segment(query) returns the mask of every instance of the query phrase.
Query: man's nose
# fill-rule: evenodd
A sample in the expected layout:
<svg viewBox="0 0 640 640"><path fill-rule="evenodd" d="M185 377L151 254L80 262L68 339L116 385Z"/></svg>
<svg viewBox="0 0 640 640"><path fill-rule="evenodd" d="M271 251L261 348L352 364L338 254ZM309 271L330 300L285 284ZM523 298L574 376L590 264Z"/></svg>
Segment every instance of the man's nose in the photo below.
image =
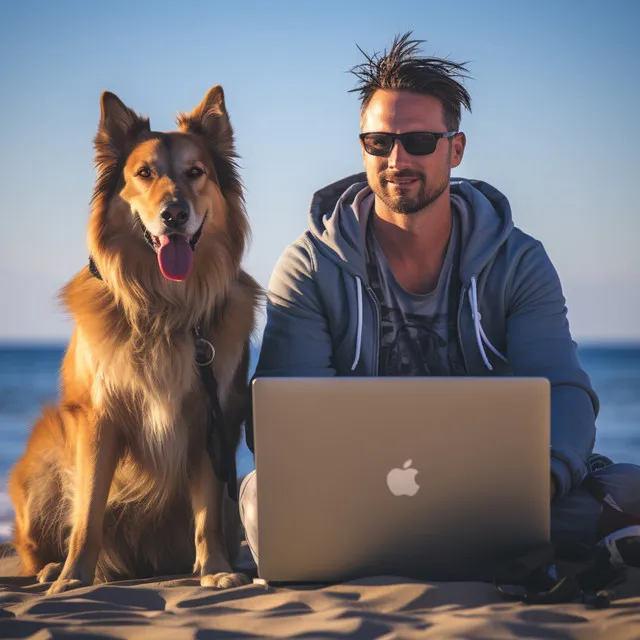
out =
<svg viewBox="0 0 640 640"><path fill-rule="evenodd" d="M165 204L160 213L160 216L167 227L172 228L177 228L184 225L187 221L189 217L189 208L187 203L184 199L180 198L172 202Z"/></svg>
<svg viewBox="0 0 640 640"><path fill-rule="evenodd" d="M411 164L411 156L406 151L400 140L396 139L388 157L388 165L390 168L405 167Z"/></svg>

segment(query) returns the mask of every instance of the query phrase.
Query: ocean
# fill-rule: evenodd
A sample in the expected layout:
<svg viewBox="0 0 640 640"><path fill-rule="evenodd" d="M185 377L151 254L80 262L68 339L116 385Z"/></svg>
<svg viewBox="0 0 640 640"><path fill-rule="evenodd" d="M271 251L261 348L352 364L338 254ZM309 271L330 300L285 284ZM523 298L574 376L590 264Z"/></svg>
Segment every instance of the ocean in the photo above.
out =
<svg viewBox="0 0 640 640"><path fill-rule="evenodd" d="M12 511L6 488L7 477L13 464L22 453L32 424L39 414L42 405L56 400L58 393L58 372L63 354L63 346L15 345L0 346L0 541L10 538ZM640 464L640 344L635 345L603 346L590 345L581 348L579 354L583 366L590 376L601 402L601 408L597 423L598 428L596 450L614 460ZM253 457L243 441L238 452L238 473L243 476L253 468ZM256 364L258 348L252 350L252 371Z"/></svg>

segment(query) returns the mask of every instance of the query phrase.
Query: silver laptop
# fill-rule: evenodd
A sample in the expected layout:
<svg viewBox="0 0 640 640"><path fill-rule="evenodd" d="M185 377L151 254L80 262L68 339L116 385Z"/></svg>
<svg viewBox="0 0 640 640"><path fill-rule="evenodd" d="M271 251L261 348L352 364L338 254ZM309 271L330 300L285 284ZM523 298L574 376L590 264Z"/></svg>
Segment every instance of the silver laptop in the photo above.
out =
<svg viewBox="0 0 640 640"><path fill-rule="evenodd" d="M550 503L550 392L548 380L540 378L261 378L252 382L257 477L260 577L273 582L331 582L383 574L430 580L488 580L498 566L549 539Z"/></svg>

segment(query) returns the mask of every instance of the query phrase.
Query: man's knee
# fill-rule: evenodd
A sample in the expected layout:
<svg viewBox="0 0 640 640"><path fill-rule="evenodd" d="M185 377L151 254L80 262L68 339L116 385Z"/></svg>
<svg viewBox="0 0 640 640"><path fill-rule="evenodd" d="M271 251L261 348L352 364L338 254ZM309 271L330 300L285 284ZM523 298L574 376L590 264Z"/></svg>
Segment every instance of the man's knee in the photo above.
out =
<svg viewBox="0 0 640 640"><path fill-rule="evenodd" d="M258 525L257 502L257 481L255 469L244 478L239 493L239 503L240 515L245 531L245 535L256 565L258 561Z"/></svg>
<svg viewBox="0 0 640 640"><path fill-rule="evenodd" d="M602 506L605 501L613 507L614 511L626 514L632 518L640 519L640 467L632 464L618 463L598 469L590 474L580 487L552 503L551 514L551 532L554 539L569 537L592 543L607 533L611 527L615 527L615 522L610 523L603 520L610 511L603 512Z"/></svg>

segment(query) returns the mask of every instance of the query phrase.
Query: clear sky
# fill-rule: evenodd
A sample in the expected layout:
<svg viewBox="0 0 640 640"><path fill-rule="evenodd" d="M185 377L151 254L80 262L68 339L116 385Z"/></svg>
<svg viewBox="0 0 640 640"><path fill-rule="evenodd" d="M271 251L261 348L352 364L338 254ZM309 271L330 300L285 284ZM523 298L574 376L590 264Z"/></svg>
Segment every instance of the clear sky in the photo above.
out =
<svg viewBox="0 0 640 640"><path fill-rule="evenodd" d="M348 69L362 60L355 43L370 52L389 46L395 34L412 29L427 53L469 63L473 113L462 115L468 142L465 158L456 175L484 179L500 189L510 199L516 224L543 242L562 278L574 337L580 340L640 340L640 209L636 195L640 178L640 0L536 0L292 1L112 2L0 1L0 195L3 231L0 258L0 340L61 340L69 336L72 327L55 302L56 291L87 262L85 232L93 180L92 143L99 117L99 94L108 88L135 110L149 115L155 130L173 129L176 111L193 109L211 85L222 83L236 136L254 238L244 266L265 286L279 254L306 228L308 204L314 190L362 168L358 139L358 103Z"/></svg>

